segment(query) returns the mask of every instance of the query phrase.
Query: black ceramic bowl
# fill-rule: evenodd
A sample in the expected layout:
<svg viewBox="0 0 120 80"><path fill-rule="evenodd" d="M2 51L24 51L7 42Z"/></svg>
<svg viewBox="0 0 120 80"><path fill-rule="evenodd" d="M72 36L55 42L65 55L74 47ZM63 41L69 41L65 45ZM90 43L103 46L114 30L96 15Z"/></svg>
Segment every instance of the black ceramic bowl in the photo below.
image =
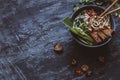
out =
<svg viewBox="0 0 120 80"><path fill-rule="evenodd" d="M84 10L90 9L94 9L96 13L97 12L99 14L105 10L104 8L98 6L94 6L90 5L92 6L86 6L82 7L78 10L72 15L72 19L74 22L74 20L79 14L80 13ZM113 38L111 37L109 38L103 42L99 44L90 46L90 45L85 44L77 39L76 36L77 35L74 35L71 31L71 33L76 41L80 44L86 47L89 47L94 48L103 46L110 42L110 40ZM115 30L114 23L112 16L113 15L109 15L110 17L111 27L114 31Z"/></svg>

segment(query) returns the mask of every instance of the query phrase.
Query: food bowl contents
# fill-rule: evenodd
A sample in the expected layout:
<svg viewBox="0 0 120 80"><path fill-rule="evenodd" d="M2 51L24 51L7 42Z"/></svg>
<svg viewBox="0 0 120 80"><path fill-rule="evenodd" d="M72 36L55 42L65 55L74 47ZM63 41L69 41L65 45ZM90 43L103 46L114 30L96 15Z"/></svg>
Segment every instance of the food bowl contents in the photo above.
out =
<svg viewBox="0 0 120 80"><path fill-rule="evenodd" d="M108 15L100 17L99 18L99 13L93 9L87 9L82 11L81 12L77 17L76 16L74 20L73 20L69 18L66 18L64 21L64 22L69 28L73 35L74 34L76 38L76 39L80 41L85 44L92 46L93 45L97 45L102 43L109 39L112 35L113 31L111 27L110 16Z"/></svg>
<svg viewBox="0 0 120 80"><path fill-rule="evenodd" d="M76 29L80 30L86 34L93 39L92 44L96 44L100 43L104 41L110 37L112 35L113 31L111 28L110 17L108 16L98 17L100 16L96 13L98 12L96 12L92 9L88 10L85 10L80 13L75 19L73 22L73 28L78 28ZM82 39L87 40L83 37L80 38L84 38ZM88 41L92 41L90 40L88 39Z"/></svg>
<svg viewBox="0 0 120 80"><path fill-rule="evenodd" d="M63 51L63 46L59 43L57 43L54 47L54 51L59 52Z"/></svg>

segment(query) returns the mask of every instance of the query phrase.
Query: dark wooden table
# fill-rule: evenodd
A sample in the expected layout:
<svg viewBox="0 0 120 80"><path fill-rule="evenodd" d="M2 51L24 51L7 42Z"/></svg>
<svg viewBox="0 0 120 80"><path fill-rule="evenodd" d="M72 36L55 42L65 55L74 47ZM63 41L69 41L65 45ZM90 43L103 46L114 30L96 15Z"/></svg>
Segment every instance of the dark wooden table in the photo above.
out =
<svg viewBox="0 0 120 80"><path fill-rule="evenodd" d="M0 0L0 80L120 80L120 26L120 20L115 17L114 18L116 29L116 31L111 42L107 45L103 47L94 49L84 48L86 47L81 46L74 41L68 29L62 22L63 19L68 16L71 16L72 14L73 5L79 2L77 1L79 0ZM84 64L88 64L93 72L93 76L91 77L86 77L85 75L79 76L75 75L74 72L75 69L80 67L80 66ZM55 53L53 49L53 48L56 43L60 43L64 46L64 51L60 54ZM71 61L74 57L78 62L78 66L71 66ZM98 59L99 56L104 56L106 60L104 64L99 62ZM98 71L102 68L106 69L105 70L104 74L100 75Z"/></svg>

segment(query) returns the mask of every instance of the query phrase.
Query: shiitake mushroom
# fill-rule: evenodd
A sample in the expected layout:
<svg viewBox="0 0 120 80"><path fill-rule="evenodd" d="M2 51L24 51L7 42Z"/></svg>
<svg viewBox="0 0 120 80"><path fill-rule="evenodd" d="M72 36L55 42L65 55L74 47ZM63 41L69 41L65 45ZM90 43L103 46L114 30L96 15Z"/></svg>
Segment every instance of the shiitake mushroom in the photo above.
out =
<svg viewBox="0 0 120 80"><path fill-rule="evenodd" d="M63 47L62 44L58 43L54 46L54 51L58 52L62 52L63 51Z"/></svg>

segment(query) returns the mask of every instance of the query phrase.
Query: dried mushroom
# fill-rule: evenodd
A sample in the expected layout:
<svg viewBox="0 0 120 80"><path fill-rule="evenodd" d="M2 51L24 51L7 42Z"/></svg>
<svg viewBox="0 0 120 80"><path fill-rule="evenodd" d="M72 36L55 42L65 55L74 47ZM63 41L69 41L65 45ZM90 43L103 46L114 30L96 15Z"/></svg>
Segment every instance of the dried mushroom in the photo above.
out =
<svg viewBox="0 0 120 80"><path fill-rule="evenodd" d="M86 65L82 65L81 67L82 71L84 71L85 72L89 70L89 66L85 64Z"/></svg>
<svg viewBox="0 0 120 80"><path fill-rule="evenodd" d="M54 50L58 52L61 52L63 50L63 46L59 43L58 43L54 46Z"/></svg>
<svg viewBox="0 0 120 80"><path fill-rule="evenodd" d="M76 75L80 75L80 77L83 73L81 69L76 69L75 72Z"/></svg>
<svg viewBox="0 0 120 80"><path fill-rule="evenodd" d="M89 70L86 72L86 76L91 77L93 73L91 70Z"/></svg>
<svg viewBox="0 0 120 80"><path fill-rule="evenodd" d="M105 68L100 68L98 73L101 75L103 75L105 72Z"/></svg>
<svg viewBox="0 0 120 80"><path fill-rule="evenodd" d="M76 59L72 59L71 63L72 65L76 65L77 63Z"/></svg>
<svg viewBox="0 0 120 80"><path fill-rule="evenodd" d="M105 57L101 56L100 57L99 55L98 60L103 63L105 62Z"/></svg>

